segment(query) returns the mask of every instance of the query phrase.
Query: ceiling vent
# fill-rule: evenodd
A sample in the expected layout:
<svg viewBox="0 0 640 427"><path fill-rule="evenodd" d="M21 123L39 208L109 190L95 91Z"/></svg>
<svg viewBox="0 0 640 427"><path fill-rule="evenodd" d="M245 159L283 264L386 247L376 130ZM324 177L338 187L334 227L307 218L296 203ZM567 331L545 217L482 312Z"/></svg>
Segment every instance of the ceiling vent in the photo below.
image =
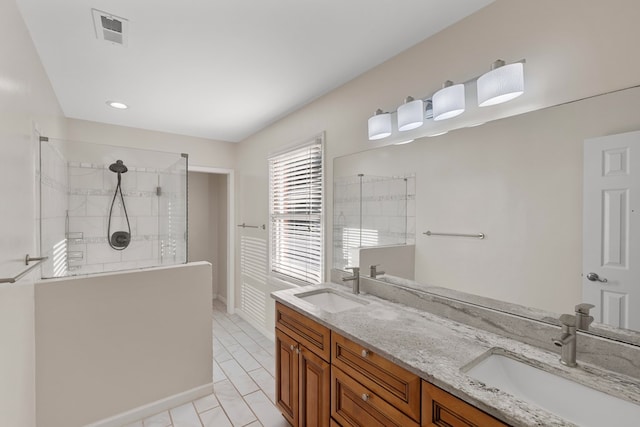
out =
<svg viewBox="0 0 640 427"><path fill-rule="evenodd" d="M103 40L115 44L126 46L128 37L128 20L96 9L92 9L93 18L96 36L99 40Z"/></svg>

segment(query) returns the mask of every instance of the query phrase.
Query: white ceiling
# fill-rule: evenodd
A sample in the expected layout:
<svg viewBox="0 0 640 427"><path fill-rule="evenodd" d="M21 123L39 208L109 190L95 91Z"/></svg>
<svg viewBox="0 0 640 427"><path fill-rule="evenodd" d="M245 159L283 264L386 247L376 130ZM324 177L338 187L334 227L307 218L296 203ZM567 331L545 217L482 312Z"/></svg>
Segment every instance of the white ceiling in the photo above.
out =
<svg viewBox="0 0 640 427"><path fill-rule="evenodd" d="M284 116L492 2L494 0L182 0L17 0L36 47L66 117L228 141L240 141ZM130 20L128 47L116 45L96 39L91 11L92 7ZM107 99L126 102L131 108L122 111L107 107Z"/></svg>

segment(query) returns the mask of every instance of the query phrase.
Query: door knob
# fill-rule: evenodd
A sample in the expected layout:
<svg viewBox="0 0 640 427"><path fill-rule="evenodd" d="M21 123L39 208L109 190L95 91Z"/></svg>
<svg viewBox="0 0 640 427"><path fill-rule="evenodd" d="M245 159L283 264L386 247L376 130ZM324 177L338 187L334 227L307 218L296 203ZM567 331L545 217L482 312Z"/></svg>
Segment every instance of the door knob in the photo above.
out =
<svg viewBox="0 0 640 427"><path fill-rule="evenodd" d="M606 283L609 281L605 278L600 278L598 274L596 273L590 272L592 273L588 273L587 276L586 276L589 281Z"/></svg>

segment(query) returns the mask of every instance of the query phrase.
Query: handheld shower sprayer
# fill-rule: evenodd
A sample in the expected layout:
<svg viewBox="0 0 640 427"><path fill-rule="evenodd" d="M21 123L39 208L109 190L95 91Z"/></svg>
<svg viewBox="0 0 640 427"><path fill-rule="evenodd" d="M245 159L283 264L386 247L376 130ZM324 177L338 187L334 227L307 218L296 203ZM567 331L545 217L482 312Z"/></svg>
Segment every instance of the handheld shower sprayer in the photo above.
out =
<svg viewBox="0 0 640 427"><path fill-rule="evenodd" d="M124 199L121 187L121 175L127 172L128 168L124 164L122 160L118 160L109 166L109 170L117 174L117 184L111 204L109 214L108 222L107 239L110 246L112 249L121 251L125 249L129 246L131 239L131 229ZM116 231L111 235L111 223L114 204L118 194L119 193L127 224L128 231Z"/></svg>

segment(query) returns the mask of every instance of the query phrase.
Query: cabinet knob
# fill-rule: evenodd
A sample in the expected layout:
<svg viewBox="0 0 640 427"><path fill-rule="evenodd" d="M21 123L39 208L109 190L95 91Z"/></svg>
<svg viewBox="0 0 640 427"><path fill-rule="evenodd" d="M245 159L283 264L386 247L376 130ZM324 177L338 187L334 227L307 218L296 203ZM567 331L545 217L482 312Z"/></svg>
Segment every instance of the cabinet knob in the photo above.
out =
<svg viewBox="0 0 640 427"><path fill-rule="evenodd" d="M295 346L294 345L290 345L290 350L293 351L295 350Z"/></svg>
<svg viewBox="0 0 640 427"><path fill-rule="evenodd" d="M370 353L368 350L364 349L361 352L362 357L368 357Z"/></svg>
<svg viewBox="0 0 640 427"><path fill-rule="evenodd" d="M368 394L364 393L361 396L362 400L366 402L367 401L371 398L370 397Z"/></svg>

